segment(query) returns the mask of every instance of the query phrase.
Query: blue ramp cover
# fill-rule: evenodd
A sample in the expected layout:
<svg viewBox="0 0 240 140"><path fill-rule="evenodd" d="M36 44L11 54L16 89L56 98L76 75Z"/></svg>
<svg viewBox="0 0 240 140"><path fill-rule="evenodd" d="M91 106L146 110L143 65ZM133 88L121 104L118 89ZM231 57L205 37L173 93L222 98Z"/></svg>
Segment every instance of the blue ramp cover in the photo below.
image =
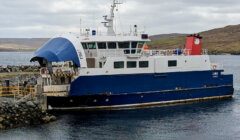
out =
<svg viewBox="0 0 240 140"><path fill-rule="evenodd" d="M54 38L49 41L39 49L35 52L34 56L31 61L34 60L39 59L37 58L42 58L48 61L49 62L56 62L71 61L77 65L79 67L80 67L80 63L79 60L78 55L74 46L68 39L60 37L56 38Z"/></svg>

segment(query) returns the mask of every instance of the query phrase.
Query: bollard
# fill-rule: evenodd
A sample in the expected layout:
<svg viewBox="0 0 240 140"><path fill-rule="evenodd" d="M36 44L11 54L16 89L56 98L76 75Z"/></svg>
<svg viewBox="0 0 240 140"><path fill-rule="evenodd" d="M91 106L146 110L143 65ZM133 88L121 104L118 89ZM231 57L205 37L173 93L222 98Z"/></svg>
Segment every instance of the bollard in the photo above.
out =
<svg viewBox="0 0 240 140"><path fill-rule="evenodd" d="M5 79L6 88L5 89L6 91L5 92L6 94L10 94L10 80L8 78L6 81Z"/></svg>

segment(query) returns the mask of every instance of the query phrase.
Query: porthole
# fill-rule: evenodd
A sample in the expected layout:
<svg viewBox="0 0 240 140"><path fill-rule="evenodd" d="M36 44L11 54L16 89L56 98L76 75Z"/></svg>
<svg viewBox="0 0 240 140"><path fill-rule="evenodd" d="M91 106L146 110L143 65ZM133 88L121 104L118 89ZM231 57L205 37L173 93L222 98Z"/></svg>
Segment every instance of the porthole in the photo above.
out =
<svg viewBox="0 0 240 140"><path fill-rule="evenodd" d="M104 100L107 102L109 102L109 99Z"/></svg>

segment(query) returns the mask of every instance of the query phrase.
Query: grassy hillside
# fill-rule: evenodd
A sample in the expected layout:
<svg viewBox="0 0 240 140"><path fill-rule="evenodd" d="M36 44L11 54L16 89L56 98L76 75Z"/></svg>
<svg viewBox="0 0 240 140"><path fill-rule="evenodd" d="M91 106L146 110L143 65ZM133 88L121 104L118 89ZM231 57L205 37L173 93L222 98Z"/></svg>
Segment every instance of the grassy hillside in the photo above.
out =
<svg viewBox="0 0 240 140"><path fill-rule="evenodd" d="M240 25L230 25L232 26L227 26L223 28L219 28L207 31L201 32L200 33L201 36L203 36L203 48L207 48L211 54L221 54L225 53L236 54L240 54ZM9 38L0 38L0 51L34 51L38 48L42 46L48 39L49 38ZM152 42L148 44L150 44L152 48L169 49L179 48L183 48L185 43L185 38L188 34L178 34L174 33L176 34L163 34L151 36Z"/></svg>
<svg viewBox="0 0 240 140"><path fill-rule="evenodd" d="M219 28L207 31L201 32L200 33L201 36L203 36L203 48L204 48L208 49L211 54L221 54L225 53L236 54L240 54L240 25L230 25L232 26L227 26L223 28ZM184 47L186 34L170 34L170 36L161 36L159 35L151 36L152 42L149 44L154 48L168 49L175 48L180 48Z"/></svg>

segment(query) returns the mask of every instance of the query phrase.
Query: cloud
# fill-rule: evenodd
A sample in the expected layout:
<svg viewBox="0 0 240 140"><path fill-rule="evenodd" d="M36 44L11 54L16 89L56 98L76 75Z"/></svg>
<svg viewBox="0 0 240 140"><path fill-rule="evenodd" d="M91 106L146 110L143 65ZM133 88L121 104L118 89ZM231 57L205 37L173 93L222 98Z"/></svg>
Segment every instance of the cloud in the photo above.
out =
<svg viewBox="0 0 240 140"><path fill-rule="evenodd" d="M119 6L119 12L116 13L118 32L128 32L130 27L136 24L143 28L150 34L173 33L192 33L223 26L231 24L240 24L240 1L234 0L229 1L227 0L203 0L199 1L187 0L128 0L121 0L125 3ZM67 32L78 32L80 24L80 17L82 20L82 26L89 27L95 27L102 30L104 29L101 23L103 15L108 14L111 0L63 0L41 0L37 1L29 0L14 0L8 1L4 0L0 0L1 5L0 6L0 37L51 37L57 34L61 34Z"/></svg>

